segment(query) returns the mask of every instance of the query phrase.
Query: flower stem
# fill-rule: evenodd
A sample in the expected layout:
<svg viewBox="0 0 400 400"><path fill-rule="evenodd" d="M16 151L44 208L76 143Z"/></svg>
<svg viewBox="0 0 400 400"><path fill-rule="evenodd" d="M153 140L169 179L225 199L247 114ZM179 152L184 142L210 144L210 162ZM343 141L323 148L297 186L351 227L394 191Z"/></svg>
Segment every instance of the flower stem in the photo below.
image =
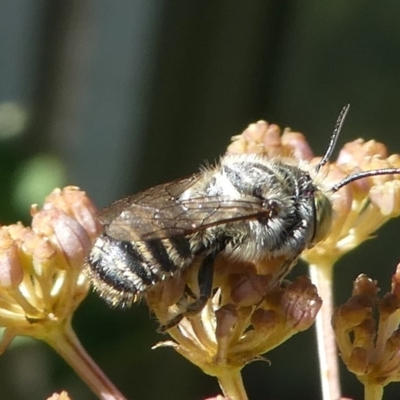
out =
<svg viewBox="0 0 400 400"><path fill-rule="evenodd" d="M219 374L217 376L218 381L221 388L225 396L232 400L248 400L248 399L243 383L242 377L239 369L235 369L227 368Z"/></svg>
<svg viewBox="0 0 400 400"><path fill-rule="evenodd" d="M42 339L54 348L86 383L95 394L102 400L127 400L106 376L98 366L86 352L68 321L62 328L58 330L58 335L53 331L51 335Z"/></svg>
<svg viewBox="0 0 400 400"><path fill-rule="evenodd" d="M338 400L341 396L338 356L335 339L334 332L331 325L331 319L334 307L333 302L333 289L332 285L333 265L310 264L309 268L311 280L317 287L319 293L323 299L323 303L316 319L316 326L318 349L319 359L320 377L322 390L323 400Z"/></svg>
<svg viewBox="0 0 400 400"><path fill-rule="evenodd" d="M383 396L383 389L384 389L382 385L374 383L365 383L364 386L364 400L381 400Z"/></svg>

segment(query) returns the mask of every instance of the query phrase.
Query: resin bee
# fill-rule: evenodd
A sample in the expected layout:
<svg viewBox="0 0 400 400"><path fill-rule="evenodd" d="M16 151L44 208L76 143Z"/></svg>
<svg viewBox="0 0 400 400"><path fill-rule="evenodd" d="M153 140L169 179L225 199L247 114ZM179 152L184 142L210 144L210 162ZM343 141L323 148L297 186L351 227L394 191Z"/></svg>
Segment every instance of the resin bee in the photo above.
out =
<svg viewBox="0 0 400 400"><path fill-rule="evenodd" d="M187 178L154 187L135 195L118 200L99 213L99 220L104 226L105 232L97 238L88 258L89 272L94 286L107 301L114 305L129 305L157 283L187 268L197 258L201 259L198 276L200 294L182 315L200 311L212 293L213 267L216 257L221 254L236 260L253 262L267 258L283 257L285 261L274 280L279 283L287 274L305 249L310 248L325 237L331 227L332 211L330 195L349 183L368 176L399 173L397 169L385 169L363 172L349 176L328 190L324 190L316 184L316 177L320 170L328 161L332 153L349 106L345 106L341 111L325 155L313 169L296 161L251 154L225 155L215 167L206 169Z"/></svg>

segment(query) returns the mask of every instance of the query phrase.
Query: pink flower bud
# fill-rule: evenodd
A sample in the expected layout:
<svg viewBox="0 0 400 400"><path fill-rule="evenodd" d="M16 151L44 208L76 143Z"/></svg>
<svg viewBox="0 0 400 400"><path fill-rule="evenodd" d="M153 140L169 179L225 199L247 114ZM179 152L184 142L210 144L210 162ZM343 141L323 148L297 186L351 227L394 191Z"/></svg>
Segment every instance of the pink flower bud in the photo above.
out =
<svg viewBox="0 0 400 400"><path fill-rule="evenodd" d="M78 221L84 228L89 236L92 240L101 232L101 226L95 218L97 212L96 208L84 191L79 190L79 188L74 186L69 186L62 189L55 189L50 195L46 197L43 207L43 210L60 209Z"/></svg>
<svg viewBox="0 0 400 400"><path fill-rule="evenodd" d="M280 146L280 128L276 125L269 125L265 120L260 120L255 123L250 124L243 132L241 136L249 142L256 142L261 143L265 137L268 137L267 143L276 146Z"/></svg>
<svg viewBox="0 0 400 400"><path fill-rule="evenodd" d="M292 155L296 158L300 160L311 160L314 156L313 152L304 135L298 132L292 132L286 129L282 136L282 146L288 147L292 149Z"/></svg>
<svg viewBox="0 0 400 400"><path fill-rule="evenodd" d="M252 306L260 302L265 294L268 287L268 283L270 279L268 276L262 275L251 274L247 275L243 274L233 274L229 276L229 280L231 289L231 297L233 302L243 307Z"/></svg>
<svg viewBox="0 0 400 400"><path fill-rule="evenodd" d="M316 316L322 304L322 300L318 295L316 288L307 277L299 277L284 290L282 298L282 306L285 311L286 319L299 331L306 330L314 323Z"/></svg>
<svg viewBox="0 0 400 400"><path fill-rule="evenodd" d="M271 334L279 322L279 318L278 314L274 311L270 310L266 310L259 308L252 313L251 319L251 323L256 331L264 332L267 334Z"/></svg>
<svg viewBox="0 0 400 400"><path fill-rule="evenodd" d="M0 229L0 286L5 289L10 288L15 288L22 282L23 278L23 269L19 257L18 247L12 239L6 229L4 227Z"/></svg>
<svg viewBox="0 0 400 400"><path fill-rule="evenodd" d="M336 162L339 165L347 164L351 164L354 166L358 166L363 159L378 155L382 158L387 158L388 155L386 146L381 143L377 142L373 140L366 142L362 139L358 139L344 145L340 152Z"/></svg>
<svg viewBox="0 0 400 400"><path fill-rule="evenodd" d="M397 181L391 181L371 188L369 195L371 202L378 207L383 216L395 216L399 215L400 211L400 181L396 180Z"/></svg>
<svg viewBox="0 0 400 400"><path fill-rule="evenodd" d="M91 247L91 241L85 229L73 218L60 209L50 209L39 211L35 214L32 221L32 226L33 230L48 237L50 241L54 245L63 253L67 260L70 267L78 268L82 268L85 258Z"/></svg>

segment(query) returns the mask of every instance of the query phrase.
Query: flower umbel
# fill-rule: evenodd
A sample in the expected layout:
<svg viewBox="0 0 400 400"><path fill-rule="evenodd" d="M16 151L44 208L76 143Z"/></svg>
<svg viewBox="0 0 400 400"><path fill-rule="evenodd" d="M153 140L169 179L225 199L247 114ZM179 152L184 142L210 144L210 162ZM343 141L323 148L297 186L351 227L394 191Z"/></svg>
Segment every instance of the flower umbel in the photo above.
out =
<svg viewBox="0 0 400 400"><path fill-rule="evenodd" d="M304 251L301 256L309 265L311 279L316 285L319 292L324 294L324 302L320 313L317 318L317 328L323 399L340 398L340 392L336 348L330 321L333 310L333 299L332 276L334 263L343 255L371 237L379 227L390 219L400 214L400 175L381 175L355 181L343 187L331 196L334 217L328 235L311 249ZM384 168L398 168L400 164L400 155L389 156L386 147L381 143L359 139L344 145L336 161L326 164L314 179L326 192L347 176L365 171ZM320 158L315 158L303 135L286 129L282 135L277 125L269 125L262 120L255 124L251 124L242 134L233 138L233 142L228 148L228 152L255 152L272 156L279 155L287 156L291 154L299 160L304 161L311 167L319 162Z"/></svg>
<svg viewBox="0 0 400 400"><path fill-rule="evenodd" d="M221 257L216 264L216 292L200 313L189 318L185 318L176 326L167 331L176 342L166 341L154 347L170 346L209 375L217 377L226 396L233 399L247 399L240 375L241 368L252 361L263 360L262 355L278 346L295 334L309 328L313 323L322 301L308 278L301 277L284 287L268 286L269 275L260 275L256 266L246 263L229 263ZM154 301L155 297L147 296L148 304L162 322L166 312L160 304ZM164 282L163 293L174 292L176 288L172 280Z"/></svg>
<svg viewBox="0 0 400 400"><path fill-rule="evenodd" d="M294 282L283 286L277 285L274 276L291 261L283 256L273 258L270 254L266 260L244 263L218 258L214 269L213 296L199 314L188 315L168 332L176 342L164 342L155 347L170 345L207 373L218 378L225 396L235 399L247 399L240 376L240 370L245 364L261 358L262 354L279 345L297 332L308 328L313 322L321 305L316 289L307 278L299 278ZM400 156L388 156L384 145L374 142L356 141L345 146L336 162L327 163L315 169L321 158L315 157L303 134L285 130L282 135L278 126L259 121L249 126L240 136L235 136L226 152L231 153L254 153L266 155L270 158L278 157L287 164L297 166L308 171L314 182L330 200L334 214L333 221L328 221L327 235L300 256L310 264L311 276L320 293L324 293L324 313L318 318L321 365L324 399L340 398L335 341L330 323L332 312L332 267L338 258L370 237L384 222L400 214L400 175L377 176L354 181L336 190L333 186L348 176L359 172L385 168L396 168L400 166ZM187 308L187 304L199 296L197 277L198 266L192 265L181 274L150 289L146 295L146 300L162 324L168 323L172 316ZM317 227L325 231L321 215L325 216L315 202L314 216Z"/></svg>
<svg viewBox="0 0 400 400"><path fill-rule="evenodd" d="M36 206L32 206L32 227L24 227L21 223L0 227L0 326L6 327L6 337L12 333L36 336L46 335L48 325L63 323L69 320L77 307L89 291L89 283L82 271L85 256L97 231L93 217L96 210L84 194L75 187L68 187L61 191L57 189L46 199L42 210L38 210ZM89 214L92 218L92 227L90 225ZM82 218L82 214L86 214L86 219ZM81 217L81 223L77 222Z"/></svg>
<svg viewBox="0 0 400 400"><path fill-rule="evenodd" d="M332 264L345 253L353 249L372 236L382 225L390 219L400 215L400 175L382 175L363 179L353 182L342 188L333 196L332 200L335 216L329 235L312 249L304 253L303 258L311 264L318 262L321 257L326 262ZM339 154L338 159L327 167L323 181L324 187L329 188L345 177L359 172L379 169L400 167L400 156L396 154L389 156L384 145L373 140L366 142L361 139L345 144Z"/></svg>
<svg viewBox="0 0 400 400"><path fill-rule="evenodd" d="M392 291L379 298L378 295L379 289L376 282L364 275L360 275L354 282L352 297L335 311L332 322L341 356L348 369L355 374L365 387L365 399L372 400L382 399L383 388L391 382L400 381L400 263L392 279ZM374 315L378 316L375 320Z"/></svg>
<svg viewBox="0 0 400 400"><path fill-rule="evenodd" d="M76 309L89 292L89 281L83 272L84 261L92 241L100 231L100 227L94 218L96 209L85 193L73 186L62 189L56 189L47 197L41 210L35 205L31 208L32 222L31 227L26 227L19 223L0 227L0 327L5 328L0 347L0 355L16 335L30 336L47 342L66 360L101 399L120 399L124 398L90 358L82 347L71 326L71 319ZM68 398L66 394L61 394L57 398Z"/></svg>

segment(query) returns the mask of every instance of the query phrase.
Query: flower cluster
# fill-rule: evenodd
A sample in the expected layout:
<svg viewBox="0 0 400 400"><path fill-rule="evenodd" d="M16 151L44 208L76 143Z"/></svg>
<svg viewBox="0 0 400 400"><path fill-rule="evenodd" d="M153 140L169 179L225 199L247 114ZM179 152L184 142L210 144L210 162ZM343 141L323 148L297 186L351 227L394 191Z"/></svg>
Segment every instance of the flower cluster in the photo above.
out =
<svg viewBox="0 0 400 400"><path fill-rule="evenodd" d="M68 187L63 190L56 189L46 198L42 210L38 210L37 206L32 206L32 227L25 227L20 223L0 227L0 326L6 327L2 350L15 335L28 335L40 338L47 335L50 326L64 323L71 318L76 308L87 294L89 289L89 281L82 272L85 256L90 248L92 239L97 235L99 228L94 219L95 208L85 194L76 187Z"/></svg>
<svg viewBox="0 0 400 400"><path fill-rule="evenodd" d="M303 252L301 258L309 264L310 275L319 292L323 294L323 305L316 320L317 324L318 349L320 358L321 380L324 398L340 398L339 370L334 336L330 323L331 316L333 312L333 266L340 257L371 237L380 226L390 219L400 214L400 175L382 175L356 180L342 187L336 192L332 188L348 176L375 169L400 168L400 155L389 155L385 146L373 140L367 141L358 139L347 144L342 148L336 161L327 163L314 178L319 187L330 197L333 209L333 219L327 236L312 248ZM241 135L234 137L227 151L264 154L268 156L295 157L313 174L313 168L322 158L315 157L303 135L286 129L282 135L277 125L270 125L262 120L255 124L251 124Z"/></svg>
<svg viewBox="0 0 400 400"><path fill-rule="evenodd" d="M184 319L176 326L167 331L176 342L169 341L163 342L154 347L170 346L209 375L217 377L226 397L246 399L246 395L241 382L240 371L249 362L262 359L261 355L280 345L296 333L306 330L313 324L321 303L315 287L306 277L301 277L284 287L269 288L267 275L258 275L255 264L228 262L221 257L216 264L216 292L200 313ZM157 316L162 309L151 295L146 300ZM170 298L167 293L174 292L175 286L165 282L163 288L163 296Z"/></svg>
<svg viewBox="0 0 400 400"><path fill-rule="evenodd" d="M217 259L214 275L214 295L199 314L185 318L168 332L174 340L161 343L154 347L171 346L205 372L218 378L225 395L234 398L246 398L239 374L241 368L283 342L297 332L306 329L312 325L321 306L321 302L316 289L307 278L302 277L279 288L271 284L271 278L285 261L284 258L268 259L262 262L246 263L228 261L221 256ZM302 254L302 258L312 265L332 267L339 257L368 238L387 220L400 214L400 175L376 176L353 181L337 191L332 189L336 184L352 174L373 169L400 167L400 157L396 155L388 157L385 145L373 141L365 142L360 139L344 146L335 162L328 163L317 173L314 168L322 158L315 157L303 134L286 129L283 134L277 125L271 125L263 120L250 125L241 135L235 136L227 149L228 153L253 153L279 158L308 170L317 184L332 202L334 217L326 238ZM147 302L162 324L186 305L181 302L189 288L194 298L198 295L196 266L191 266L184 273L153 288L146 295ZM331 301L327 299L327 323L323 329L331 331L329 320L332 314ZM340 398L340 388L328 389L332 397ZM329 280L328 291L332 290L330 273ZM332 339L334 348L333 334L327 333ZM330 351L329 346L322 351Z"/></svg>
<svg viewBox="0 0 400 400"><path fill-rule="evenodd" d="M268 290L268 276L259 275L245 263L228 263L222 257L217 264L217 270L228 269L223 275L217 272L218 289L213 297L199 314L186 318L176 327L169 329L168 333L178 341L180 345L173 345L176 349L193 363L200 366L211 375L217 375L213 371L215 364L219 368L224 365L240 367L249 362L258 359L260 355L267 352L276 347L298 332L308 329L313 322L321 304L321 300L318 295L315 288L306 277L301 277L284 287L278 287ZM151 307L157 311L157 307L150 303Z"/></svg>
<svg viewBox="0 0 400 400"><path fill-rule="evenodd" d="M47 197L41 210L36 206L31 207L32 221L30 228L19 223L0 227L0 327L5 328L0 347L0 355L16 335L24 335L45 341L61 355L101 399L124 399L123 395L118 391L83 349L71 326L71 321L75 310L88 293L90 285L89 280L83 271L85 259L93 241L100 231L100 226L95 219L96 209L85 193L72 186L62 189L56 189ZM52 397L67 400L69 395L63 392Z"/></svg>
<svg viewBox="0 0 400 400"><path fill-rule="evenodd" d="M298 132L294 132L287 128L282 132L278 125L273 124L269 124L265 121L261 120L251 124L239 135L232 137L232 142L227 149L227 153L232 154L257 154L266 155L269 157L273 157L277 156L306 161L311 160L314 156L311 148L307 142L304 135Z"/></svg>
<svg viewBox="0 0 400 400"><path fill-rule="evenodd" d="M332 264L344 254L353 249L372 236L382 225L390 219L400 215L400 175L387 174L362 179L352 182L339 190L332 198L335 217L329 234L326 239L310 250L304 253L303 258L310 263L315 263L322 258L326 264L328 259ZM388 156L386 147L381 143L371 140L366 142L361 139L345 144L335 162L327 166L323 183L327 189L347 176L365 171L400 167L400 156L396 154Z"/></svg>
<svg viewBox="0 0 400 400"><path fill-rule="evenodd" d="M63 391L60 393L55 393L50 397L46 400L71 400L67 392Z"/></svg>
<svg viewBox="0 0 400 400"><path fill-rule="evenodd" d="M364 275L360 275L354 282L352 297L335 311L332 322L341 356L349 371L353 372L364 385L367 398L378 399L382 397L383 389L388 383L400 380L400 263L392 279L392 287L390 292L379 298L378 293L379 289L376 282Z"/></svg>

